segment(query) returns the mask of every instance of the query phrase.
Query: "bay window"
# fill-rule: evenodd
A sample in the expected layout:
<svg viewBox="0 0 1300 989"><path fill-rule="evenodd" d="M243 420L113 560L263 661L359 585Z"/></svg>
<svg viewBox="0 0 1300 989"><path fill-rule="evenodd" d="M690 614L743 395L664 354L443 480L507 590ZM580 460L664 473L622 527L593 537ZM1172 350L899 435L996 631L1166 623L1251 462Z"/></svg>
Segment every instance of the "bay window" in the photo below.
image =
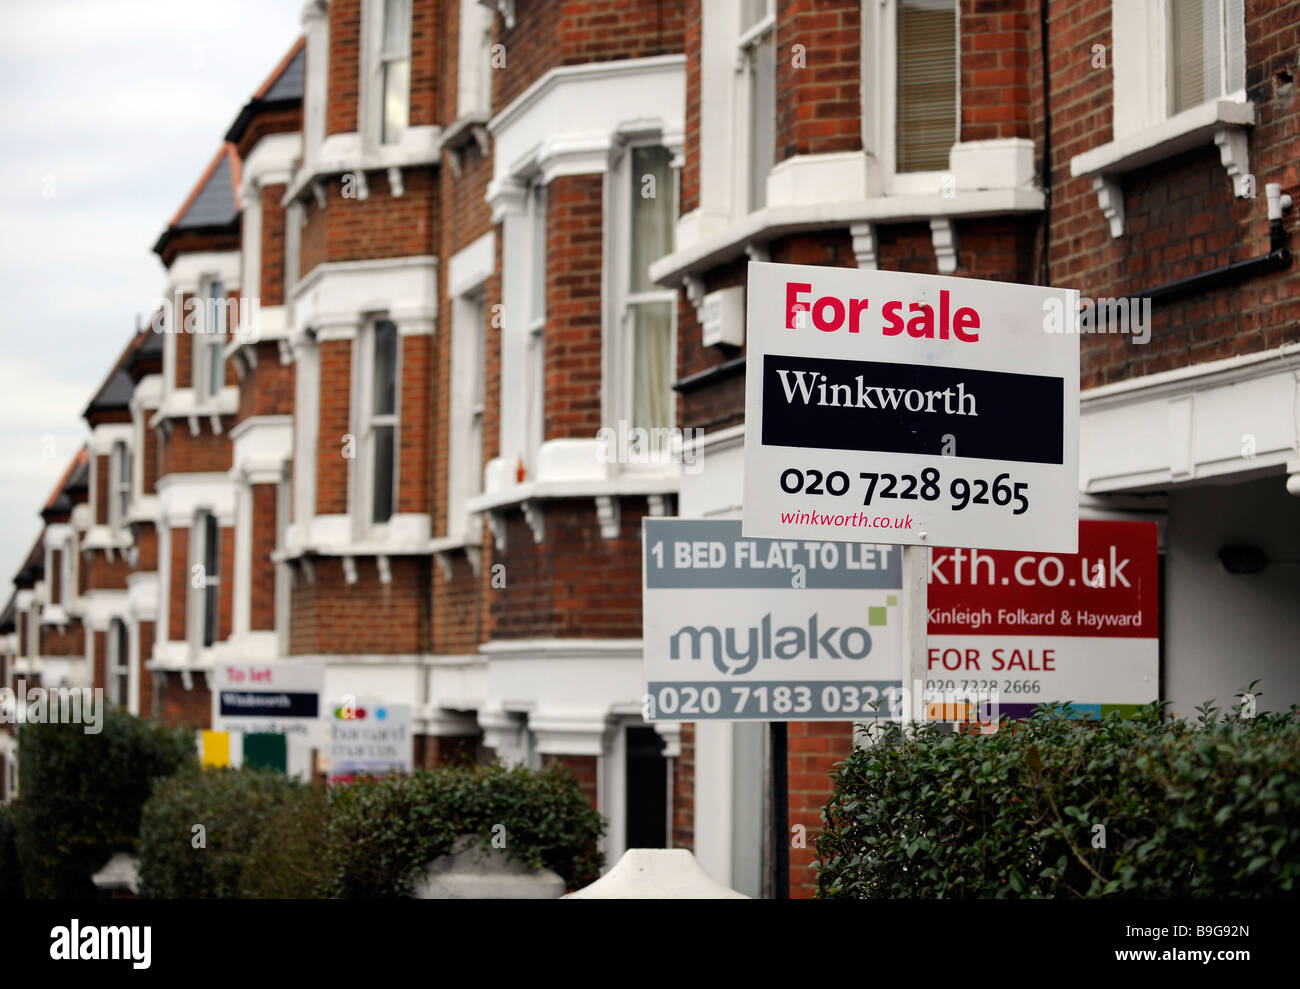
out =
<svg viewBox="0 0 1300 989"><path fill-rule="evenodd" d="M132 487L132 460L129 447L125 441L117 441L113 445L110 461L109 506L110 528L116 533L120 533L125 528L130 504Z"/></svg>
<svg viewBox="0 0 1300 989"><path fill-rule="evenodd" d="M191 540L190 637L195 650L212 646L218 639L218 613L220 580L220 528L217 518L212 512L204 510L196 513Z"/></svg>
<svg viewBox="0 0 1300 989"><path fill-rule="evenodd" d="M410 81L411 0L382 0L383 10L378 71L381 103L380 120L380 144L391 144L399 140L409 121Z"/></svg>
<svg viewBox="0 0 1300 989"><path fill-rule="evenodd" d="M127 708L129 704L129 643L127 625L119 618L114 618L110 623L107 639L106 674L106 681L109 703L116 707Z"/></svg>
<svg viewBox="0 0 1300 989"><path fill-rule="evenodd" d="M192 377L196 383L200 400L215 401L224 385L225 375L225 360L224 355L227 309L225 297L226 291L223 282L215 279L208 282L203 301L204 311L202 334L196 337L195 349L197 353L193 361Z"/></svg>
<svg viewBox="0 0 1300 989"><path fill-rule="evenodd" d="M529 263L527 382L526 406L526 457L531 459L544 439L545 327L546 312L547 200L547 187L539 180L530 187L528 198L529 226L531 239Z"/></svg>

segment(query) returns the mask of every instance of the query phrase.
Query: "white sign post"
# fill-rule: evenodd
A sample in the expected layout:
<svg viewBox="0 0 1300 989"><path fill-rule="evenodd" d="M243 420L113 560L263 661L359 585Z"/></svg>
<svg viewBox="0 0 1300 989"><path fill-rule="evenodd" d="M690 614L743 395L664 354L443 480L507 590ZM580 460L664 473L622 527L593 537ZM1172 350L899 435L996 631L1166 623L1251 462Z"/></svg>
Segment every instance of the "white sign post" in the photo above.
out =
<svg viewBox="0 0 1300 989"><path fill-rule="evenodd" d="M918 274L753 262L748 271L746 417L743 535L747 536L905 544L907 678L913 686L913 711L924 713L917 685L925 682L927 546L968 547L1074 553L1077 547L1079 346L1077 332L1078 294L1071 290Z"/></svg>

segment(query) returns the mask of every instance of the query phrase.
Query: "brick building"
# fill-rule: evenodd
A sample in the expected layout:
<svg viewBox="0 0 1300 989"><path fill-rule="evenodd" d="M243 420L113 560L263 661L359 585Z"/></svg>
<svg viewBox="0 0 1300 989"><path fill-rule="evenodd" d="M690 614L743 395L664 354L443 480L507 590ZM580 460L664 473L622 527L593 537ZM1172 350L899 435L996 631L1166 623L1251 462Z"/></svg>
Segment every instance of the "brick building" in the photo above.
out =
<svg viewBox="0 0 1300 989"><path fill-rule="evenodd" d="M92 433L84 465L70 469L0 627L0 674L44 674L102 686L129 709L179 723L208 724L208 674L224 659L321 662L330 697L367 696L414 705L419 765L466 757L567 765L610 823L605 847L690 846L713 877L754 896L765 892L767 729L750 723L648 724L641 719L640 527L643 516L740 517L744 390L743 320L706 346L700 316L708 298L745 288L749 260L876 268L1074 287L1087 299L1151 298L1150 332L1084 337L1080 506L1086 517L1156 519L1164 562L1162 692L1180 710L1243 686L1229 655L1249 654L1271 706L1297 700L1295 571L1279 564L1247 577L1228 573L1215 556L1225 544L1252 545L1276 561L1300 557L1294 493L1300 493L1300 293L1288 249L1287 195L1299 197L1296 4L1213 0L441 0L310 0L302 34L238 114L205 172L154 247L166 270L162 298L85 412ZM791 853L791 891L806 896L827 771L852 743L849 722L789 725L790 818L810 839ZM72 535L82 604L62 627L41 617L52 604L50 547ZM698 471L684 471L675 449L611 450L602 430L677 426L689 431Z"/></svg>

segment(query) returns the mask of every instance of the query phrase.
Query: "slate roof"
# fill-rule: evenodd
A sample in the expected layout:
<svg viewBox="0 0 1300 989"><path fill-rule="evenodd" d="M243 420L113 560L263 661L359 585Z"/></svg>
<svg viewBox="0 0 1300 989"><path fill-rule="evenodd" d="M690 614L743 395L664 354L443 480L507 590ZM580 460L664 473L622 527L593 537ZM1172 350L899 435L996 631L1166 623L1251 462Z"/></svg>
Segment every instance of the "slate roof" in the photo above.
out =
<svg viewBox="0 0 1300 989"><path fill-rule="evenodd" d="M243 136L253 117L261 111L290 107L301 102L304 90L305 38L299 37L293 45L242 109L225 136L227 141L238 142Z"/></svg>

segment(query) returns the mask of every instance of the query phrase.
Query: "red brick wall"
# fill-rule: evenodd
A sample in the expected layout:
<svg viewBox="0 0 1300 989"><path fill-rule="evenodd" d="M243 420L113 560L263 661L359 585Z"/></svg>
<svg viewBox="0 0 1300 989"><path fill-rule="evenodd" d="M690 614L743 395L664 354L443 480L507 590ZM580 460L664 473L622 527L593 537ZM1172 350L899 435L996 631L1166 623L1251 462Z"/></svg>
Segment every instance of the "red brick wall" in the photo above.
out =
<svg viewBox="0 0 1300 989"><path fill-rule="evenodd" d="M547 199L547 286L546 293L544 438L594 437L601 426L600 388L602 369L601 323L603 184L602 174L556 178L549 184Z"/></svg>
<svg viewBox="0 0 1300 989"><path fill-rule="evenodd" d="M789 822L783 841L792 842L796 834L791 830L795 825L804 825L805 848L791 847L789 855L790 898L809 898L816 890L815 853L815 839L821 828L820 813L832 790L829 774L834 764L847 756L853 743L852 724L837 722L789 722L787 729L788 749L787 758L789 790Z"/></svg>
<svg viewBox="0 0 1300 989"><path fill-rule="evenodd" d="M300 277L308 274L317 264L328 261L367 260L435 254L436 242L434 226L437 187L433 173L426 169L407 169L402 172L403 192L401 197L392 197L386 171L366 172L368 198L343 197L342 176L322 180L328 197L326 209L320 209L313 198L305 202L306 223L302 231L299 268Z"/></svg>
<svg viewBox="0 0 1300 989"><path fill-rule="evenodd" d="M186 690L182 682L180 674L175 672L155 673L154 680L157 685L158 702L155 714L165 723L171 725L181 725L198 729L208 729L211 725L211 696L205 673L192 673L192 689Z"/></svg>
<svg viewBox="0 0 1300 989"><path fill-rule="evenodd" d="M507 29L502 18L495 18L495 41L506 46L507 70L493 72L493 109L498 112L549 69L556 66L644 57L683 52L687 4L677 0L522 0L516 4L515 28Z"/></svg>
<svg viewBox="0 0 1300 989"><path fill-rule="evenodd" d="M250 628L254 631L269 631L275 629L275 580L276 564L271 561L271 554L275 549L277 490L274 484L256 484L251 487L252 495L251 570Z"/></svg>
<svg viewBox="0 0 1300 989"><path fill-rule="evenodd" d="M344 437L350 433L350 396L352 340L328 340L320 343L320 425L317 442L316 485L316 510L318 514L345 514L348 506L348 461L343 455Z"/></svg>
<svg viewBox="0 0 1300 989"><path fill-rule="evenodd" d="M141 717L155 717L154 704L154 674L146 667L152 656L155 634L155 623L151 621L141 621L138 626L139 653L138 692L138 707Z"/></svg>
<svg viewBox="0 0 1300 989"><path fill-rule="evenodd" d="M115 551L112 559L108 558L105 550L91 550L88 556L83 554L81 566L86 576L86 585L88 589L126 589L128 575L134 571L121 552Z"/></svg>
<svg viewBox="0 0 1300 989"><path fill-rule="evenodd" d="M492 637L498 639L545 637L603 638L636 637L641 633L640 519L646 512L645 499L622 498L620 536L612 541L602 538L593 500L581 499L545 502L541 507L545 521L544 541L538 545L519 511L507 515L507 549L496 546L486 571L490 577L491 564L504 564L507 587L486 590L492 623Z"/></svg>
<svg viewBox="0 0 1300 989"><path fill-rule="evenodd" d="M168 624L168 640L173 641L183 641L187 639L186 617L190 585L189 554L190 532L189 527L173 527L170 531L170 555L171 553Z"/></svg>
<svg viewBox="0 0 1300 989"><path fill-rule="evenodd" d="M191 433L188 419L178 418L170 420L171 432L159 444L159 477L175 473L225 472L229 470L232 462L232 448L227 434L235 419L229 415L221 417L222 431L220 435L212 433L210 420L205 416L198 419L199 435L195 436Z"/></svg>
<svg viewBox="0 0 1300 989"><path fill-rule="evenodd" d="M1111 139L1112 70L1091 69L1087 59L1066 60L1064 53L1087 50L1093 42L1111 45L1109 4L1078 1L1053 16L1051 35L1054 187L1051 222L1051 282L1078 289L1089 298L1139 297L1150 288L1269 252L1269 240L1264 185L1276 181L1300 200L1300 106L1294 99L1296 32L1294 10L1287 5L1246 4L1247 85L1258 120L1249 137L1250 165L1258 186L1256 199L1236 199L1216 148L1209 143L1121 177L1126 218L1124 236L1112 239L1089 179L1068 179L1069 158ZM1293 266L1284 272L1244 280L1154 305L1151 342L1137 345L1128 334L1086 335L1081 338L1082 384L1085 388L1239 354L1252 353L1300 340L1300 283ZM1288 232L1298 227L1295 210L1284 221Z"/></svg>
<svg viewBox="0 0 1300 989"><path fill-rule="evenodd" d="M272 184L261 187L259 195L261 208L260 281L258 288L261 306L270 307L282 305L285 300L285 208L280 204L285 191L285 184Z"/></svg>
<svg viewBox="0 0 1300 989"><path fill-rule="evenodd" d="M471 765L477 763L479 756L479 738L471 736L445 736L415 735L414 740L414 763L417 768L434 769L444 766Z"/></svg>
<svg viewBox="0 0 1300 989"><path fill-rule="evenodd" d="M432 650L439 654L458 654L473 653L482 639L481 590L480 583L474 576L467 559L463 553L455 552L449 554L453 575L451 581L445 578L440 566L434 565L432 591L433 623Z"/></svg>
<svg viewBox="0 0 1300 989"><path fill-rule="evenodd" d="M431 578L429 557L390 557L391 581L386 585L379 581L375 557L357 557L357 583L347 585L341 561L338 557L315 557L315 582L309 580L301 565L295 568L291 598L290 654L344 654L348 653L405 654L429 650L430 634L429 590Z"/></svg>
<svg viewBox="0 0 1300 989"><path fill-rule="evenodd" d="M671 848L694 849L695 740L695 724L690 722L681 724L680 735L680 755L674 762Z"/></svg>
<svg viewBox="0 0 1300 989"><path fill-rule="evenodd" d="M431 390L432 380L431 354L434 344L434 335L425 334L400 337L400 421L398 431L398 466L396 512L426 514L432 511L431 445L433 441L430 432L433 398Z"/></svg>
<svg viewBox="0 0 1300 989"><path fill-rule="evenodd" d="M73 657L85 656L85 630L80 620L72 619L65 626L51 625L39 625L40 641L40 654L44 656Z"/></svg>
<svg viewBox="0 0 1300 989"><path fill-rule="evenodd" d="M232 629L233 611L235 539L235 531L233 527L219 527L220 584L218 590L218 612L217 641L223 641L229 638Z"/></svg>
<svg viewBox="0 0 1300 989"><path fill-rule="evenodd" d="M359 92L361 0L333 0L328 9L329 55L328 88L325 131L327 135L358 131L358 104Z"/></svg>
<svg viewBox="0 0 1300 989"><path fill-rule="evenodd" d="M576 779L583 793L595 809L599 809L597 801L598 786L597 757L580 755L548 755L543 756L543 766L547 767L558 765L569 771Z"/></svg>
<svg viewBox="0 0 1300 989"><path fill-rule="evenodd" d="M135 572L155 572L158 567L158 542L156 529L153 523L147 522L140 522L133 525L134 544L137 551L137 560Z"/></svg>
<svg viewBox="0 0 1300 989"><path fill-rule="evenodd" d="M1031 52L1036 51L1038 4L1026 0L961 0L959 73L960 85L961 141L1030 136L1031 105L1029 84ZM1087 66L1091 47L1090 43L1074 49L1081 54L1071 61ZM1041 77L1041 59L1033 64Z"/></svg>
<svg viewBox="0 0 1300 989"><path fill-rule="evenodd" d="M861 83L862 41L860 0L778 0L776 18L776 95L775 160L779 162L792 156L861 150ZM802 45L803 66L795 66L796 44Z"/></svg>
<svg viewBox="0 0 1300 989"><path fill-rule="evenodd" d="M94 516L96 524L104 525L108 524L109 500L108 493L110 477L110 457L105 455L95 457L94 484Z"/></svg>
<svg viewBox="0 0 1300 989"><path fill-rule="evenodd" d="M159 430L146 426L143 431L144 441L143 482L143 490L145 494L156 494L156 481L160 477L159 450ZM147 418L152 415L153 410L146 410L145 414Z"/></svg>
<svg viewBox="0 0 1300 989"><path fill-rule="evenodd" d="M92 633L93 639L92 687L107 690L107 632L96 631Z"/></svg>
<svg viewBox="0 0 1300 989"><path fill-rule="evenodd" d="M278 343L265 341L257 344L254 349L257 364L251 371L247 371L240 385L238 413L235 418L236 424L252 416L283 415L292 414L294 410L295 392L295 374L293 364L285 365L280 362Z"/></svg>
<svg viewBox="0 0 1300 989"><path fill-rule="evenodd" d="M411 15L412 19L409 123L412 127L453 122L456 113L439 120L437 110L440 98L439 87L444 84L438 70L444 55L458 50L456 24L459 8L457 3L444 3L440 18L439 4L434 0L413 0Z"/></svg>

